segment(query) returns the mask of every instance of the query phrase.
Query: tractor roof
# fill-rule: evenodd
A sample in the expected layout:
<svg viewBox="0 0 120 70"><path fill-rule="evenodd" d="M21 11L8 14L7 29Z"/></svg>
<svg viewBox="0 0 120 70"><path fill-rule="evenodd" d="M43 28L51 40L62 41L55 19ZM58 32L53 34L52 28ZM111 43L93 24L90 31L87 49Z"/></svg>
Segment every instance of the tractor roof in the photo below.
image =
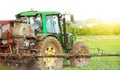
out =
<svg viewBox="0 0 120 70"><path fill-rule="evenodd" d="M16 15L16 17L25 16L29 16L27 17L32 16L34 16L38 14L45 15L51 15L56 14L60 14L60 12L50 11L43 12L33 11L27 11L25 12L21 12Z"/></svg>

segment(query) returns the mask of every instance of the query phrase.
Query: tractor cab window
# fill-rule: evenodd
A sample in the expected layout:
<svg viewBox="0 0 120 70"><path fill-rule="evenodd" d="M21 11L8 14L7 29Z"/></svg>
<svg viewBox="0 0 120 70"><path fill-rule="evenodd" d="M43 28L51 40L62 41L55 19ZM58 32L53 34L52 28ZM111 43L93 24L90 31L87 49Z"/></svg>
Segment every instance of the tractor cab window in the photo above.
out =
<svg viewBox="0 0 120 70"><path fill-rule="evenodd" d="M39 14L35 17L35 21L34 19L35 23L36 23L40 25L41 25L42 22L40 14Z"/></svg>
<svg viewBox="0 0 120 70"><path fill-rule="evenodd" d="M46 16L46 22L47 32L50 33L60 33L60 30L58 24L58 16L56 15L48 15L50 16Z"/></svg>
<svg viewBox="0 0 120 70"><path fill-rule="evenodd" d="M41 15L40 14L36 14L38 15L27 17L28 16L24 16L17 19L23 21L21 22L29 23L31 25L32 29L38 32L41 32L42 26L42 22Z"/></svg>
<svg viewBox="0 0 120 70"><path fill-rule="evenodd" d="M42 22L41 17L42 16L38 15L34 17L30 17L29 20L31 27L36 31L40 32L42 28Z"/></svg>
<svg viewBox="0 0 120 70"><path fill-rule="evenodd" d="M35 18L34 17L30 17L30 24L33 29L38 29L39 27L39 25L35 23Z"/></svg>

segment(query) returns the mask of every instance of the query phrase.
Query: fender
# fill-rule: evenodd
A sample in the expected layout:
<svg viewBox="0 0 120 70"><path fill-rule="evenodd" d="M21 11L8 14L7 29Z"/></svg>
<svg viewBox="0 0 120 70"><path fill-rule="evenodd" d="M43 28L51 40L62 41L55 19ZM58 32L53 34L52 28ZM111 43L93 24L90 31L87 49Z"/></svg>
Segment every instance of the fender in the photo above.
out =
<svg viewBox="0 0 120 70"><path fill-rule="evenodd" d="M44 38L48 36L52 36L56 38L58 38L53 34L40 34L43 35L39 38L36 37L36 40L39 41L43 40ZM37 35L36 34L36 36L37 36Z"/></svg>

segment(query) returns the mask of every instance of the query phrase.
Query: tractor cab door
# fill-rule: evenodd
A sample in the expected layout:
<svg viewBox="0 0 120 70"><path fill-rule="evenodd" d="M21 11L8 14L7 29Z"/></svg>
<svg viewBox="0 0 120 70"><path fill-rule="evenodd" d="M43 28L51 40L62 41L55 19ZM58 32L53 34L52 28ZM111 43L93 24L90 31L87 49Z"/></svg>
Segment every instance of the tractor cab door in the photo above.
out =
<svg viewBox="0 0 120 70"><path fill-rule="evenodd" d="M50 15L46 16L46 25L47 33L58 33L56 34L60 33L60 30L58 22L58 15Z"/></svg>

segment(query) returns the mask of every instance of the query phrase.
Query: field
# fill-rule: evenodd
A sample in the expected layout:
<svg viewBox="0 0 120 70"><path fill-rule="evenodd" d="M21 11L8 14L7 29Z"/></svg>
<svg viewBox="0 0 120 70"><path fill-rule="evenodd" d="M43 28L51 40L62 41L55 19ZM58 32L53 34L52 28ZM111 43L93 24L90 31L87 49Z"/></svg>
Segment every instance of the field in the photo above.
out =
<svg viewBox="0 0 120 70"><path fill-rule="evenodd" d="M112 54L120 54L120 36L80 36L76 38L78 39L76 40L84 42L86 44L87 44L91 54L95 53L99 54L97 53L102 54L102 53L105 54L109 53ZM70 67L70 64L68 60L65 64L64 62L64 67L61 69L58 70L120 70L120 58L118 55L117 57L115 56L111 57L92 57L90 61L90 64L88 66L84 67L78 67L80 68L74 67Z"/></svg>

